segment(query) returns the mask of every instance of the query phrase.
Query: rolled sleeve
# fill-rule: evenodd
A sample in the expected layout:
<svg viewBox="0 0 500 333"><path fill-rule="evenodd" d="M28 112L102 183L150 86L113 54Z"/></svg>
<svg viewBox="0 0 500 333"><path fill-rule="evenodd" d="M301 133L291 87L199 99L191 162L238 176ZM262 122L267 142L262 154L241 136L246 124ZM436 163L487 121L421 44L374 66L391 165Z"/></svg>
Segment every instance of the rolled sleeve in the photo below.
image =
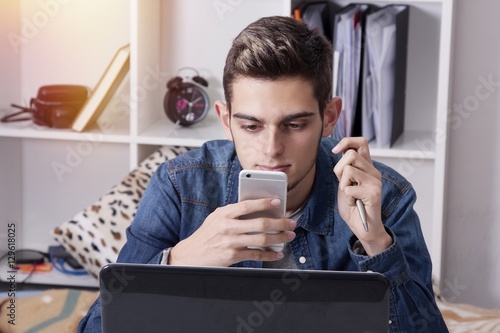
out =
<svg viewBox="0 0 500 333"><path fill-rule="evenodd" d="M358 241L356 236L353 236L350 241L349 252L354 262L356 262L360 271L371 271L383 274L388 280L391 286L398 285L404 283L410 279L410 270L405 256L394 233L388 228L385 229L393 239L393 243L384 251L374 256L370 256L359 253L364 251L355 250L354 244Z"/></svg>

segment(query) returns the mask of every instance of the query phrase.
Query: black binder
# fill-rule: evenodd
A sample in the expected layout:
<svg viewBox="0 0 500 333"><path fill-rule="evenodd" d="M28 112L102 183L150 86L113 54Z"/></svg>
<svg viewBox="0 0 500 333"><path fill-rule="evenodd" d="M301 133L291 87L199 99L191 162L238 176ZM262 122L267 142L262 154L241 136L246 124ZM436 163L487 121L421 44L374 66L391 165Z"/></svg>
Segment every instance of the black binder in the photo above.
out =
<svg viewBox="0 0 500 333"><path fill-rule="evenodd" d="M409 13L409 6L394 6L395 7L400 7L401 11L395 15L396 17L396 66L393 109L393 125L391 131L391 146L403 132L404 128L406 93L406 84L407 62Z"/></svg>
<svg viewBox="0 0 500 333"><path fill-rule="evenodd" d="M367 28L364 69L362 83L364 87L363 94L362 135L369 139L375 138L378 148L387 148L393 145L394 143L404 131L406 84L409 13L409 6L392 4L383 7L367 16ZM370 72L370 57L371 47L369 39L377 39L376 33L383 34L387 26L389 30L394 23L395 29L392 41L394 54L385 54L393 59L384 59L391 63L381 73L385 72L385 77L381 77L377 91L373 91L368 79L372 75L378 74ZM381 101L374 100L374 97L380 98L385 91L392 99L385 98ZM379 102L379 109L377 113L370 112L370 108L375 106Z"/></svg>

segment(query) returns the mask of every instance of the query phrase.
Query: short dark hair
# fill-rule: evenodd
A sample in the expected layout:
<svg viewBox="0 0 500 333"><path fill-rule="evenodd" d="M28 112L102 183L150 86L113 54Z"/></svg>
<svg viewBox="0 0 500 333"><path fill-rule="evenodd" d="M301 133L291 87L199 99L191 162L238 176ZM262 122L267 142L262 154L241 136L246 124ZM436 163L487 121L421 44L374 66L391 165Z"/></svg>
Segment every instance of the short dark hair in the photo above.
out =
<svg viewBox="0 0 500 333"><path fill-rule="evenodd" d="M320 115L322 116L327 102L332 97L332 60L333 56L331 43L325 37L315 30L310 29L307 25L290 17L280 16L263 17L249 25L234 39L226 59L223 76L223 85L226 102L231 112L232 84L240 77L264 80L273 80L290 77L299 77L312 82L314 94L319 103Z"/></svg>

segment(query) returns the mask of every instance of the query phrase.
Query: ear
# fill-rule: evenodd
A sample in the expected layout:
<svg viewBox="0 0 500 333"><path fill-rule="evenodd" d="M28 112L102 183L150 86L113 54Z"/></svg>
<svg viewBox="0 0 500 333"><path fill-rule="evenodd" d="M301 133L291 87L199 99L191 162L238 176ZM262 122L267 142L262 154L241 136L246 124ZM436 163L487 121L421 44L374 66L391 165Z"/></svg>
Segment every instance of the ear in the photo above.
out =
<svg viewBox="0 0 500 333"><path fill-rule="evenodd" d="M214 105L215 110L218 117L222 125L225 132L226 137L231 141L233 141L232 132L231 133L230 123L231 119L229 109L227 105L221 101L217 100Z"/></svg>
<svg viewBox="0 0 500 333"><path fill-rule="evenodd" d="M341 112L342 106L342 101L339 96L334 98L327 102L324 112L323 127L322 137L326 137L330 136L333 131Z"/></svg>

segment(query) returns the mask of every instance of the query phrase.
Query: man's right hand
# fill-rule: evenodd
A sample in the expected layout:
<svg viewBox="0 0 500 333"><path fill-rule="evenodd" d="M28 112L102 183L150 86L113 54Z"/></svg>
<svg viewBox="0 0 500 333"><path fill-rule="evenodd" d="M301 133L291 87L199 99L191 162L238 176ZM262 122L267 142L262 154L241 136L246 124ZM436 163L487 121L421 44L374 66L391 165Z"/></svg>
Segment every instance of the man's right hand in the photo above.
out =
<svg viewBox="0 0 500 333"><path fill-rule="evenodd" d="M255 200L248 200L218 208L208 216L200 228L189 237L179 242L171 251L168 260L169 265L222 266L226 267L245 260L266 261L275 261L283 258L283 253L270 250L251 249L247 247L263 247L280 243L287 243L295 238L294 230L296 226L296 222L290 219L260 218L242 220L239 216L280 207L280 199L257 199ZM282 231L277 233L266 233L273 231Z"/></svg>

